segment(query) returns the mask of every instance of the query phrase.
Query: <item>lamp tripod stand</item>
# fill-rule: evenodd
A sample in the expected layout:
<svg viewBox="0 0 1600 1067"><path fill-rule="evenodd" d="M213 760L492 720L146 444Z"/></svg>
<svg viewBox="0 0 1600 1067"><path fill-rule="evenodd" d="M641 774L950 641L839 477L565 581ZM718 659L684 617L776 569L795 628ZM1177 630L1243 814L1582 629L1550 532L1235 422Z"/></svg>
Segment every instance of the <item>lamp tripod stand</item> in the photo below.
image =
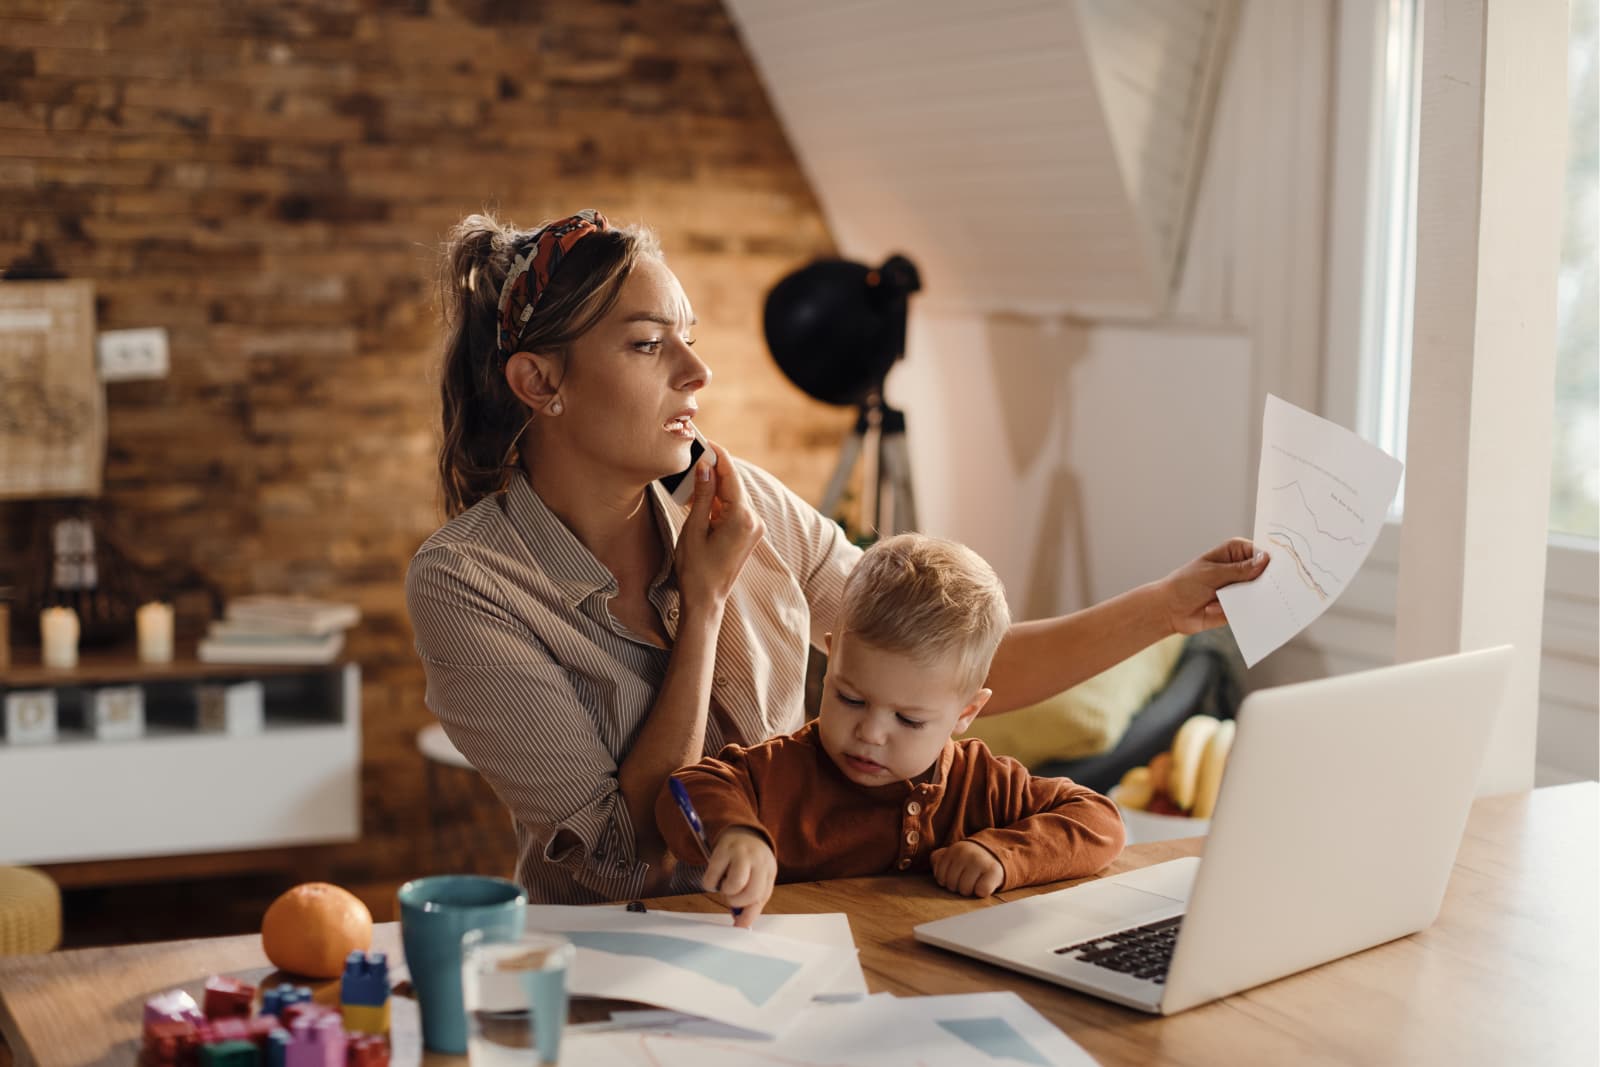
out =
<svg viewBox="0 0 1600 1067"><path fill-rule="evenodd" d="M862 461L862 494L859 520L864 534L874 539L916 529L917 517L905 436L905 414L883 402L881 389L874 389L859 405L856 423L841 445L839 460L825 491L820 508L824 515L835 515L857 462Z"/></svg>

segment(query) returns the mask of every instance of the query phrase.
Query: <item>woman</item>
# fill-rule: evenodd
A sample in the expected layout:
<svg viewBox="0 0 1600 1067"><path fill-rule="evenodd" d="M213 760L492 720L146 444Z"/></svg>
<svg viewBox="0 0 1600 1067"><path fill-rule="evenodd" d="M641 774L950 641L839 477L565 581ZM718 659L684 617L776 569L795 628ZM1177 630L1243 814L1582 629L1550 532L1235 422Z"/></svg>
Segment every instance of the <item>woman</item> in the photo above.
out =
<svg viewBox="0 0 1600 1067"><path fill-rule="evenodd" d="M418 550L407 577L408 605L427 678L427 702L452 739L512 811L519 841L518 879L536 902L577 903L698 890L698 872L669 865L652 817L655 796L669 773L732 742L752 744L802 725L807 642L819 646L835 615L844 580L859 555L838 528L768 474L712 446L717 463L697 465L694 500L686 515L656 482L689 464L697 395L713 376L693 347L691 306L648 231L611 227L599 213L586 211L535 230L519 232L485 216L469 216L451 234L442 282L450 336L444 358L441 478L449 521ZM1067 617L1015 625L1002 645L988 681L994 711L1022 707L1069 687L1172 632L1193 633L1223 621L1216 588L1259 575L1266 562L1246 541L1235 539L1161 580Z"/></svg>

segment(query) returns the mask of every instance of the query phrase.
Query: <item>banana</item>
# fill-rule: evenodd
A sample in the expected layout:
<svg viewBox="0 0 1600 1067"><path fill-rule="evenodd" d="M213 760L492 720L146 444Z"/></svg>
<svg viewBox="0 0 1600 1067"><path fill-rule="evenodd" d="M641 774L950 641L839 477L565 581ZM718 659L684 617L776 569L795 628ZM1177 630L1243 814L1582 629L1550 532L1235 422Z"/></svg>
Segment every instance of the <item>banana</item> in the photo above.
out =
<svg viewBox="0 0 1600 1067"><path fill-rule="evenodd" d="M1152 787L1150 769L1144 766L1140 766L1131 769L1124 775L1116 789L1115 801L1124 807L1136 810L1144 810L1148 805L1153 792Z"/></svg>
<svg viewBox="0 0 1600 1067"><path fill-rule="evenodd" d="M1209 819L1214 811L1226 763L1235 735L1236 726L1233 720L1221 721L1206 744L1200 763L1192 813L1193 818Z"/></svg>
<svg viewBox="0 0 1600 1067"><path fill-rule="evenodd" d="M1209 740L1218 727L1220 721L1208 715L1191 716L1180 728L1172 744L1173 763L1167 790L1177 806L1186 812L1192 810L1201 757Z"/></svg>

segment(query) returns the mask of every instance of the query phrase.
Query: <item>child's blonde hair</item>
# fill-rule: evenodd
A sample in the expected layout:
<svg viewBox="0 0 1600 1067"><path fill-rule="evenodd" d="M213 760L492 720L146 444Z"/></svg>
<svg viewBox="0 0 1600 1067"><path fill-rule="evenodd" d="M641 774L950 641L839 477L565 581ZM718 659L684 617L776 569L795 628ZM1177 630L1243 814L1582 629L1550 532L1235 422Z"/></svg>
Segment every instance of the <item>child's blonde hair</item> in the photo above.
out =
<svg viewBox="0 0 1600 1067"><path fill-rule="evenodd" d="M963 544L917 534L901 534L875 543L863 556L846 581L837 629L887 652L909 654L923 664L953 659L963 696L969 696L983 686L994 654L1011 621L1001 581L984 559Z"/></svg>

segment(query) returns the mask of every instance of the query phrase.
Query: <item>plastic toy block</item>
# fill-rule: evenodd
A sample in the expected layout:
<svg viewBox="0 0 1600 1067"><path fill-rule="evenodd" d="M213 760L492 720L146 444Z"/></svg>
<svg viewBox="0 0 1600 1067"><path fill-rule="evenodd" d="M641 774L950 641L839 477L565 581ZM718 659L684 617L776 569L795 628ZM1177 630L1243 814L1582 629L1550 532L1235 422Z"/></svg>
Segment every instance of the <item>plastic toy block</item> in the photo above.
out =
<svg viewBox="0 0 1600 1067"><path fill-rule="evenodd" d="M249 1031L250 1039L258 1048L265 1049L267 1042L271 1035L286 1029L279 1019L273 1016L257 1015L249 1020Z"/></svg>
<svg viewBox="0 0 1600 1067"><path fill-rule="evenodd" d="M145 1023L139 1064L143 1067L177 1067L182 1064L195 1062L198 1040L195 1025L185 1019L157 1019Z"/></svg>
<svg viewBox="0 0 1600 1067"><path fill-rule="evenodd" d="M383 1035L388 1033L390 1025L390 1007L387 1002L378 1007L356 1004L347 1004L342 1007L342 1022L345 1029L354 1033L370 1035Z"/></svg>
<svg viewBox="0 0 1600 1067"><path fill-rule="evenodd" d="M229 1017L249 1018L255 993L255 987L236 979L224 976L212 976L206 980L203 1007L206 1018L212 1020Z"/></svg>
<svg viewBox="0 0 1600 1067"><path fill-rule="evenodd" d="M346 1067L347 1039L338 1015L328 1014L310 1018L303 1018L295 1022L285 1060L285 1067Z"/></svg>
<svg viewBox="0 0 1600 1067"><path fill-rule="evenodd" d="M281 985L265 991L262 996L261 1015L268 1016L283 1017L287 1008L294 1004L308 1002L313 998L310 988L306 986Z"/></svg>
<svg viewBox="0 0 1600 1067"><path fill-rule="evenodd" d="M251 1020L239 1017L224 1017L203 1022L197 1029L198 1042L203 1046L236 1041L252 1041Z"/></svg>
<svg viewBox="0 0 1600 1067"><path fill-rule="evenodd" d="M280 1029L273 1032L269 1037L264 1053L264 1061L265 1067L286 1067L288 1050L293 1039L287 1030Z"/></svg>
<svg viewBox="0 0 1600 1067"><path fill-rule="evenodd" d="M193 1024L197 1024L204 1020L205 1016L190 994L182 990L173 990L145 1001L143 1020L145 1024L160 1020L181 1020Z"/></svg>
<svg viewBox="0 0 1600 1067"><path fill-rule="evenodd" d="M205 1046L200 1049L199 1062L202 1067L260 1067L260 1052L254 1044L246 1040L236 1040Z"/></svg>
<svg viewBox="0 0 1600 1067"><path fill-rule="evenodd" d="M325 1016L339 1017L339 1011L312 999L291 1004L283 1008L280 1017L282 1024L292 1032L302 1019L312 1020Z"/></svg>
<svg viewBox="0 0 1600 1067"><path fill-rule="evenodd" d="M384 1038L373 1035L364 1035L351 1040L347 1050L347 1067L389 1067L390 1057L389 1045Z"/></svg>
<svg viewBox="0 0 1600 1067"><path fill-rule="evenodd" d="M356 950L349 953L341 980L340 1001L342 1006L361 1005L376 1007L386 1004L390 995L388 967L385 953Z"/></svg>

